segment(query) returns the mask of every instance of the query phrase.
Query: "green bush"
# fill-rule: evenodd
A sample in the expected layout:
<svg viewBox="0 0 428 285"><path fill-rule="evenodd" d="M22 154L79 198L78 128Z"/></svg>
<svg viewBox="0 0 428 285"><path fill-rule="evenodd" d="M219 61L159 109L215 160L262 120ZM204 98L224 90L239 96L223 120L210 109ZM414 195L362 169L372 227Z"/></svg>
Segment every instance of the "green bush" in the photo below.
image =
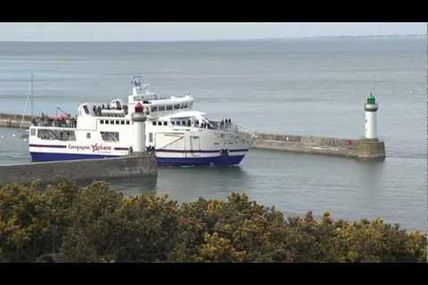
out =
<svg viewBox="0 0 428 285"><path fill-rule="evenodd" d="M79 187L73 182L64 181L43 188L36 181L30 185L12 184L0 188L0 261L27 262L246 262L426 262L427 250L427 239L422 233L403 230L397 225L385 224L381 219L350 222L342 220L334 221L328 212L318 221L309 211L305 217L286 217L273 207L266 207L249 200L246 194L233 193L225 200L209 200L205 199L179 204L165 196L146 194L131 198L116 192L103 182L95 182L85 187Z"/></svg>

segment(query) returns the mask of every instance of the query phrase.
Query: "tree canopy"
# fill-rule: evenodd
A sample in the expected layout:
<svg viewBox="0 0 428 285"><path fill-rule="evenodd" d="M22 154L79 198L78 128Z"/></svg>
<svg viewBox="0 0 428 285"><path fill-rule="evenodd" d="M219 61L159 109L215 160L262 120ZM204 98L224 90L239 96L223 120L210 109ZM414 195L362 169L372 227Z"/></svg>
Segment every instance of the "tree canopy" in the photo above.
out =
<svg viewBox="0 0 428 285"><path fill-rule="evenodd" d="M209 200L201 198L196 201L179 204L166 196L153 193L132 197L127 197L117 192L104 182L94 182L84 187L69 181L62 181L54 185L42 186L36 181L29 185L14 183L0 187L0 261L25 262L427 262L427 240L425 235L417 231L408 232L397 225L386 224L381 219L352 221L334 220L328 212L317 220L310 211L304 217L294 216L285 217L282 213L274 208L260 205L243 193L232 193L224 200Z"/></svg>

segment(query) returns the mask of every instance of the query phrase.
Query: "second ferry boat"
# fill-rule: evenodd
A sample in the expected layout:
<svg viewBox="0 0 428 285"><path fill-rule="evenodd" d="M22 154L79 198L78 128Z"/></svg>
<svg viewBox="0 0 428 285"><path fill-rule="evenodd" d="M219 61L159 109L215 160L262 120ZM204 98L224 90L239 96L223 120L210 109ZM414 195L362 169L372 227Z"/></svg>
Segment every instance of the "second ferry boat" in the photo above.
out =
<svg viewBox="0 0 428 285"><path fill-rule="evenodd" d="M253 133L232 123L230 119L219 121L208 120L205 113L193 110L194 98L189 95L178 97L172 96L165 99L148 90L149 84L143 84L141 77L132 77L133 88L126 105L121 99L116 99L107 104L99 104L83 103L78 108L78 114L74 118L67 114L51 117L43 115L32 122L29 131L29 150L33 161L43 161L103 158L129 155L135 152L142 152L148 150L154 150L159 165L179 166L184 165L236 165L240 163L256 139Z"/></svg>

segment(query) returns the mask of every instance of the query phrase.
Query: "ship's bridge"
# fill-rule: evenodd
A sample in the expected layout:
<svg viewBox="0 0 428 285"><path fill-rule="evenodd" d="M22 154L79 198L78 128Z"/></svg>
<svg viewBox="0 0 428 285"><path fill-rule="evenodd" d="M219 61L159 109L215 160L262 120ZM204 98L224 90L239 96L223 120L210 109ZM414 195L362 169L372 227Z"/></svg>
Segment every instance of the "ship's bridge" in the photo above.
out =
<svg viewBox="0 0 428 285"><path fill-rule="evenodd" d="M232 124L225 124L221 122L212 121L206 118L206 113L197 111L190 110L192 111L184 111L168 115L162 116L153 121L153 125L157 126L161 125L173 127L192 127L206 129L219 129L227 131L232 129ZM161 122L161 124L158 123Z"/></svg>
<svg viewBox="0 0 428 285"><path fill-rule="evenodd" d="M141 101L143 101L156 100L161 98L157 95L157 93L149 91L148 88L151 84L145 84L140 86L135 86L133 87L133 91L132 93L128 98L129 103L135 103Z"/></svg>
<svg viewBox="0 0 428 285"><path fill-rule="evenodd" d="M190 111L184 111L168 115L160 117L160 119L172 120L177 119L190 118L194 119L198 119L202 121L208 122L208 119L205 118L206 113L198 111L192 111L194 110Z"/></svg>
<svg viewBox="0 0 428 285"><path fill-rule="evenodd" d="M141 77L134 77L132 80L133 88L132 94L128 96L128 101L130 113L134 111L135 106L139 103L143 105L145 113L151 118L158 118L169 114L174 113L191 110L193 106L194 98L190 94L178 97L174 96L168 97L159 97L156 93L149 91L149 84L141 84Z"/></svg>
<svg viewBox="0 0 428 285"><path fill-rule="evenodd" d="M125 117L128 112L128 106L124 104L121 99L116 99L107 104L95 103L84 103L79 105L78 110L78 114L83 117L87 116L104 117Z"/></svg>

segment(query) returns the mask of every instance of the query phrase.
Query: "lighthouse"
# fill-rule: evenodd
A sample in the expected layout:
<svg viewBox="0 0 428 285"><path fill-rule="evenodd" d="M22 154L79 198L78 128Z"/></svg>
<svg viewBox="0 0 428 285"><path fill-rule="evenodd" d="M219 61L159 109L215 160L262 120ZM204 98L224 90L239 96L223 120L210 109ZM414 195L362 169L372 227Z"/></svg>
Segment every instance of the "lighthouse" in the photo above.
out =
<svg viewBox="0 0 428 285"><path fill-rule="evenodd" d="M144 113L144 109L143 105L139 102L135 105L135 109L133 113L132 112L133 130L134 135L133 138L133 142L132 146L133 148L133 152L139 153L145 151L145 123L146 117Z"/></svg>
<svg viewBox="0 0 428 285"><path fill-rule="evenodd" d="M375 98L371 92L370 96L367 97L366 102L364 106L365 112L365 138L368 139L376 139L377 137L377 125L376 114L378 109L378 105Z"/></svg>

